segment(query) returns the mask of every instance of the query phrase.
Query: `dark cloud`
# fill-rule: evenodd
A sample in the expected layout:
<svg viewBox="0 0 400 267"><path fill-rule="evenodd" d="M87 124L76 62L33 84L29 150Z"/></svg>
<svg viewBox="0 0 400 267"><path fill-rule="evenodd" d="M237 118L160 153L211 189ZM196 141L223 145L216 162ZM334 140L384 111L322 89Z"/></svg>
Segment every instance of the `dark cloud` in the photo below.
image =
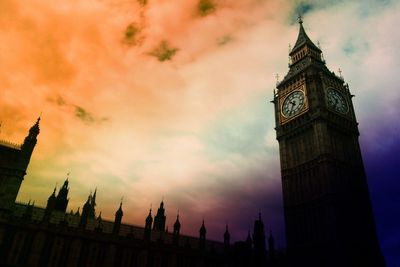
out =
<svg viewBox="0 0 400 267"><path fill-rule="evenodd" d="M96 121L95 120L92 114L87 111L83 108L79 106L75 106L75 116L83 121L88 123L92 123Z"/></svg>
<svg viewBox="0 0 400 267"><path fill-rule="evenodd" d="M164 61L171 60L178 50L177 48L173 48L169 45L167 41L163 40L164 41L161 41L158 47L151 52L150 51L150 55L157 57L159 61L163 62Z"/></svg>
<svg viewBox="0 0 400 267"><path fill-rule="evenodd" d="M132 23L127 26L125 31L124 34L124 42L127 44L131 45L135 45L139 43L140 41L139 32L140 34L140 28L134 23Z"/></svg>
<svg viewBox="0 0 400 267"><path fill-rule="evenodd" d="M209 13L213 13L216 9L216 5L214 1L212 0L199 0L197 7L198 14L201 16L205 16L211 14Z"/></svg>
<svg viewBox="0 0 400 267"><path fill-rule="evenodd" d="M89 112L84 108L80 106L73 104L69 103L60 95L56 95L55 97L49 98L48 97L48 101L60 107L63 107L63 110L70 112L72 112L74 116L84 122L89 124L99 122L107 121L108 119L107 117L103 117L99 118L94 115L90 112Z"/></svg>
<svg viewBox="0 0 400 267"><path fill-rule="evenodd" d="M296 6L295 10L296 14L304 16L306 14L314 9L315 7L312 3L308 2L301 2Z"/></svg>
<svg viewBox="0 0 400 267"><path fill-rule="evenodd" d="M62 106L66 105L66 103L64 99L64 98L59 95L58 95L55 100L55 103L60 106Z"/></svg>
<svg viewBox="0 0 400 267"><path fill-rule="evenodd" d="M137 0L140 5L145 6L147 4L147 0Z"/></svg>
<svg viewBox="0 0 400 267"><path fill-rule="evenodd" d="M221 46L225 45L233 41L233 39L230 35L227 35L223 36L217 39L217 43L220 47Z"/></svg>

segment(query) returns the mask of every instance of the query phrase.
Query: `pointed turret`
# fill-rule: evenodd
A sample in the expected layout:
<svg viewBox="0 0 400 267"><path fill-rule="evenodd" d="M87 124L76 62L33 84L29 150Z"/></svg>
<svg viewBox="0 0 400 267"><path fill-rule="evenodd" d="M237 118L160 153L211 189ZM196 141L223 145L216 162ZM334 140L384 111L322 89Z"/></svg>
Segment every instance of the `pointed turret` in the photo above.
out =
<svg viewBox="0 0 400 267"><path fill-rule="evenodd" d="M298 19L299 25L299 31L297 39L295 44L290 54L291 55L300 49L304 46L308 46L310 48L319 52L322 52L312 41L308 36L303 26L303 21L301 16L300 15Z"/></svg>
<svg viewBox="0 0 400 267"><path fill-rule="evenodd" d="M50 220L51 214L55 207L56 201L56 194L55 196L56 190L56 186L55 186L52 194L49 196L45 210L44 216L43 217L43 221L47 222L48 221Z"/></svg>
<svg viewBox="0 0 400 267"><path fill-rule="evenodd" d="M89 217L91 218L95 218L96 214L95 210L96 204L96 197L97 189L96 187L93 195L91 198L90 205L90 210Z"/></svg>
<svg viewBox="0 0 400 267"><path fill-rule="evenodd" d="M113 227L113 234L119 234L119 232L123 215L122 206L122 202L121 200L119 208L116 212L115 215L115 219Z"/></svg>
<svg viewBox="0 0 400 267"><path fill-rule="evenodd" d="M28 134L25 138L24 142L21 147L22 156L21 160L23 161L21 162L24 166L28 165L34 148L37 142L37 136L39 135L40 131L39 125L40 121L40 117L39 117L36 122L30 129Z"/></svg>
<svg viewBox="0 0 400 267"><path fill-rule="evenodd" d="M297 73L298 74L307 69L312 68L317 68L324 71L329 72L329 71L325 65L325 61L323 59L322 52L319 47L316 46L308 36L303 26L303 21L301 17L299 17L299 31L297 39L293 49L290 50L289 55L290 59L289 62L289 71L282 81L278 81L277 85L278 91L285 86L293 77L297 77Z"/></svg>
<svg viewBox="0 0 400 267"><path fill-rule="evenodd" d="M152 214L151 216L151 211L152 211L150 207L149 213L145 221L144 238L146 241L150 241L151 237L151 228L153 221Z"/></svg>
<svg viewBox="0 0 400 267"><path fill-rule="evenodd" d="M103 223L101 213L101 212L100 210L99 216L97 218L97 224L95 230L98 232L102 232L103 228Z"/></svg>
<svg viewBox="0 0 400 267"><path fill-rule="evenodd" d="M68 178L68 174L67 177L63 185L60 189L56 198L55 209L55 210L66 213L68 203L69 202L68 195L69 189L68 185L69 183Z"/></svg>
<svg viewBox="0 0 400 267"><path fill-rule="evenodd" d="M228 250L230 246L230 234L228 229L228 225L226 225L226 230L224 234L224 246L225 250Z"/></svg>
<svg viewBox="0 0 400 267"><path fill-rule="evenodd" d="M251 236L251 232L249 228L248 233L246 240L246 244L249 249L253 248L252 247L252 241L253 243Z"/></svg>
<svg viewBox="0 0 400 267"><path fill-rule="evenodd" d="M40 120L41 118L39 117L34 125L30 128L29 132L24 141L23 146L30 146L33 142L33 146L35 145L37 140L37 136L39 135L40 131L40 126L39 128Z"/></svg>
<svg viewBox="0 0 400 267"><path fill-rule="evenodd" d="M180 225L179 216L179 212L178 212L176 220L173 227L174 231L174 232L172 233L177 234L179 235L180 231L181 223Z"/></svg>
<svg viewBox="0 0 400 267"><path fill-rule="evenodd" d="M96 187L93 195L91 200L91 204L92 206L96 206L96 201L97 187Z"/></svg>
<svg viewBox="0 0 400 267"><path fill-rule="evenodd" d="M75 211L75 216L80 216L80 207L78 207L76 213Z"/></svg>
<svg viewBox="0 0 400 267"><path fill-rule="evenodd" d="M205 248L206 234L206 230L204 222L204 219L203 219L201 227L199 231L200 235L199 240L199 245L200 249L204 249Z"/></svg>
<svg viewBox="0 0 400 267"><path fill-rule="evenodd" d="M258 220L255 220L254 225L253 240L255 256L255 259L258 265L261 265L265 263L266 257L265 259L266 249L265 238L264 225L261 217L261 213L259 213L259 217Z"/></svg>
<svg viewBox="0 0 400 267"><path fill-rule="evenodd" d="M161 231L164 232L165 230L165 225L166 219L164 205L163 201L162 201L155 217L154 218L154 222L153 229L157 231Z"/></svg>
<svg viewBox="0 0 400 267"><path fill-rule="evenodd" d="M1 182L0 191L0 212L6 211L4 212L11 214L14 210L14 206L20 187L25 175L33 151L37 141L37 136L39 133L39 125L40 117L35 124L31 128L22 145L14 144L0 139L0 184Z"/></svg>
<svg viewBox="0 0 400 267"><path fill-rule="evenodd" d="M179 244L180 230L181 225L179 219L179 210L177 216L177 217L175 222L173 226L173 242L176 246L177 245Z"/></svg>
<svg viewBox="0 0 400 267"><path fill-rule="evenodd" d="M56 194L55 196L56 190L56 186L55 186L53 191L51 195L49 197L47 203L46 210L50 208L52 208L50 209L54 208L55 201L56 199Z"/></svg>
<svg viewBox="0 0 400 267"><path fill-rule="evenodd" d="M82 212L81 218L80 222L79 227L84 228L86 227L89 216L90 218L91 206L91 200L92 196L91 193L88 197L88 198L83 207Z"/></svg>

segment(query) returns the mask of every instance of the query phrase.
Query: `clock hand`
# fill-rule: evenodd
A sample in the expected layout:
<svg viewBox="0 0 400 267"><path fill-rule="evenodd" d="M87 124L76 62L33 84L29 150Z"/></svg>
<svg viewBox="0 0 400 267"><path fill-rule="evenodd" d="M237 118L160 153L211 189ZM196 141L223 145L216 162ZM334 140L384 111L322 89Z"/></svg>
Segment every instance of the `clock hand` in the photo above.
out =
<svg viewBox="0 0 400 267"><path fill-rule="evenodd" d="M293 111L293 109L296 103L295 101L290 101L291 106L292 105L290 110L289 113L291 115Z"/></svg>

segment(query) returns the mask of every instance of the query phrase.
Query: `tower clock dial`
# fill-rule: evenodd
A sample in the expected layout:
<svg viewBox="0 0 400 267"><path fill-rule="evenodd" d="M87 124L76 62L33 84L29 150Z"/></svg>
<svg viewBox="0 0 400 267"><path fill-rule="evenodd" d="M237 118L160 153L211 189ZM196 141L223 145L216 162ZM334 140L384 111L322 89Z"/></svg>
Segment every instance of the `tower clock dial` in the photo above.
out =
<svg viewBox="0 0 400 267"><path fill-rule="evenodd" d="M339 91L332 88L328 88L326 92L326 99L328 107L335 111L340 113L342 114L346 114L348 111L349 110L348 105L345 99L341 93Z"/></svg>
<svg viewBox="0 0 400 267"><path fill-rule="evenodd" d="M285 99L282 105L282 115L287 118L293 117L294 116L299 113L304 105L305 101L305 96L303 91L297 90L288 95Z"/></svg>

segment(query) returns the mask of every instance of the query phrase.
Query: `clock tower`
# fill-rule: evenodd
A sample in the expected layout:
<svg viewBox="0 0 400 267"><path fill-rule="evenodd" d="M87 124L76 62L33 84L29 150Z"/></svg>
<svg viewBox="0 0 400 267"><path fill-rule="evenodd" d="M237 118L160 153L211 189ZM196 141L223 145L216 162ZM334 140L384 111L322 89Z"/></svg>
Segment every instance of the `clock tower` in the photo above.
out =
<svg viewBox="0 0 400 267"><path fill-rule="evenodd" d="M349 88L342 78L337 76L327 68L320 49L313 43L304 30L303 21L299 18L299 32L297 40L290 52L289 71L282 81L278 83L274 98L277 139L279 143L288 255L295 266L384 266L385 264L379 248L366 178L358 139L359 133Z"/></svg>

